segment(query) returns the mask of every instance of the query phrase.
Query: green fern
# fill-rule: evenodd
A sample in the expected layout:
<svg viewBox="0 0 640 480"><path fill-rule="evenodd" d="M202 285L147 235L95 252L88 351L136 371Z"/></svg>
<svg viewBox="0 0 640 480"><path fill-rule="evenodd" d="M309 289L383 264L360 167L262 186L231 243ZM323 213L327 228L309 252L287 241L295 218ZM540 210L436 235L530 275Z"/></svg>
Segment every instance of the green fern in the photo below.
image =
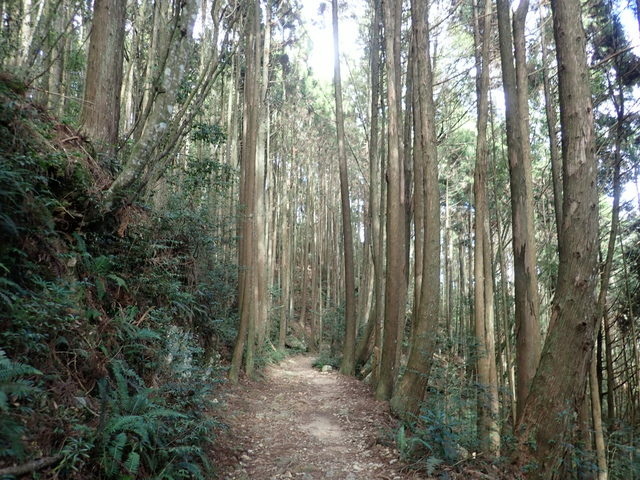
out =
<svg viewBox="0 0 640 480"><path fill-rule="evenodd" d="M192 478L196 480L205 480L205 477L201 468L196 464L192 462L181 462L177 467L179 472L182 474L182 478Z"/></svg>
<svg viewBox="0 0 640 480"><path fill-rule="evenodd" d="M0 301L7 306L11 306L14 302L16 296L11 292L19 291L21 290L20 286L14 282L9 279L4 277L0 277ZM0 262L0 269L7 271L8 269ZM2 214L0 214L0 223L2 223Z"/></svg>
<svg viewBox="0 0 640 480"><path fill-rule="evenodd" d="M139 453L133 451L129 453L127 460L124 462L124 467L130 474L135 475L137 474L140 464L140 457Z"/></svg>
<svg viewBox="0 0 640 480"><path fill-rule="evenodd" d="M21 460L25 458L25 447L22 440L22 437L25 431L24 426L15 419L7 415L2 415L0 418L0 457L12 457Z"/></svg>
<svg viewBox="0 0 640 480"><path fill-rule="evenodd" d="M29 365L11 361L6 355L5 351L0 348L0 389L14 395L27 395L34 392L33 388L26 380L19 378L29 375L42 375L40 371Z"/></svg>
<svg viewBox="0 0 640 480"><path fill-rule="evenodd" d="M29 365L14 362L7 357L5 351L0 348L0 457L13 457L21 459L25 456L25 449L22 438L25 430L20 419L20 410L25 407L11 405L17 401L23 402L42 391L34 385L31 379L25 377L42 375L40 371Z"/></svg>
<svg viewBox="0 0 640 480"><path fill-rule="evenodd" d="M111 476L115 474L118 470L124 453L124 449L127 443L127 436L123 431L114 436L110 442L103 458L103 460L105 467L106 473Z"/></svg>
<svg viewBox="0 0 640 480"><path fill-rule="evenodd" d="M144 441L148 442L149 435L148 430L149 426L145 424L145 419L143 416L135 415L127 415L123 416L115 416L106 426L104 430L104 434L107 438L117 434L118 435L124 432L129 432L135 434Z"/></svg>
<svg viewBox="0 0 640 480"><path fill-rule="evenodd" d="M120 360L111 364L113 383L102 382L100 388L103 404L102 420L100 430L101 463L107 478L134 478L141 469L147 472L174 470L170 465L181 463L188 466L194 463L194 467L189 467L184 471L202 472L200 465L206 465L206 457L199 446L178 444L182 440L192 440L186 432L190 424L189 416L156 402L153 397L154 391L144 386L143 381ZM176 476L172 478L200 478L197 474L184 476Z"/></svg>

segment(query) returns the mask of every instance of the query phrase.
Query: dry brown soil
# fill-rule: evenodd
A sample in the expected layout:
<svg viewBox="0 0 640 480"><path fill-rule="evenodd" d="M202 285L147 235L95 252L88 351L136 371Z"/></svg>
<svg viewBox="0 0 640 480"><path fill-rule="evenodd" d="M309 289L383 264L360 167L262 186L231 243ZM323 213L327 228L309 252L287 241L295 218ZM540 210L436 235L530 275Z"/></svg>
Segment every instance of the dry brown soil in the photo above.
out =
<svg viewBox="0 0 640 480"><path fill-rule="evenodd" d="M407 468L398 458L398 454L393 445L393 429L395 422L389 413L387 404L375 400L369 387L356 379L335 372L323 373L312 368L313 357L295 355L265 370L263 379L258 381L243 381L226 389L222 401L224 405L221 416L229 427L218 439L214 457L220 471L220 478L227 480L325 479L348 480L371 480L375 479L400 480L425 478Z"/></svg>

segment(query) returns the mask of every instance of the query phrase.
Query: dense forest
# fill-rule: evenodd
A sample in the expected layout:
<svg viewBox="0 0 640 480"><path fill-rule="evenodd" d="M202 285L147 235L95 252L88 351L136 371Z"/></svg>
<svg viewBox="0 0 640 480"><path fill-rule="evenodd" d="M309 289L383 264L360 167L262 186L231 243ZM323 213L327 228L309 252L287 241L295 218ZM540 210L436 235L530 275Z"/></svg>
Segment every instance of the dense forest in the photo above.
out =
<svg viewBox="0 0 640 480"><path fill-rule="evenodd" d="M262 392L250 409L272 400L263 372L293 355L304 355L333 380L348 382L354 396L372 395L394 418L382 434L407 476L373 476L356 467L348 475L301 472L299 478L427 478L640 479L640 0L331 0L0 0L0 479L223 479L223 438L243 425L228 422L242 396L237 388ZM386 415L362 402L356 415L379 426ZM332 57L332 77L313 65L319 52ZM228 476L224 478L294 478L291 468L280 476ZM299 390L299 404L308 404L314 390ZM304 365L295 362L290 377L302 378ZM284 400L292 383L279 382Z"/></svg>

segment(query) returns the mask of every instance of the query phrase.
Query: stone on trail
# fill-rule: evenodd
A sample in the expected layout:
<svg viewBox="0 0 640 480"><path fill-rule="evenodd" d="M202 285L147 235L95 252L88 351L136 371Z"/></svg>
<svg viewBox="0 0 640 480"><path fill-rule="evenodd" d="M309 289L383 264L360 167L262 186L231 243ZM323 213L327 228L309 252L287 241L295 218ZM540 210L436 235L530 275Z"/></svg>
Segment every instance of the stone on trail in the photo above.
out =
<svg viewBox="0 0 640 480"><path fill-rule="evenodd" d="M326 373L331 372L333 368L332 367L331 365L323 365L321 371L323 372L321 373Z"/></svg>

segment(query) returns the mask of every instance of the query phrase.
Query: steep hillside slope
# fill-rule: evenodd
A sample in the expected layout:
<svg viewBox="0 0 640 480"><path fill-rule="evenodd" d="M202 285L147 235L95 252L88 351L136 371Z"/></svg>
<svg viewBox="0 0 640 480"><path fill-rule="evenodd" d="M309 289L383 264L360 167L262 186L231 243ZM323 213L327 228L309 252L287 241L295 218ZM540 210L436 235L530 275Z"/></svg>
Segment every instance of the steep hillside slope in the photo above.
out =
<svg viewBox="0 0 640 480"><path fill-rule="evenodd" d="M114 213L100 214L100 194L111 183L112 173L93 159L91 147L74 129L61 123L25 98L25 87L16 79L2 74L0 86L0 478L11 478L39 471L43 478L164 478L207 478L212 466L206 454L214 438L217 422L212 419L208 397L221 377L218 359L234 335L229 329L235 314L235 270L210 260L212 246L205 239L206 222L187 210L179 214L169 208L161 214L141 205L129 205Z"/></svg>

